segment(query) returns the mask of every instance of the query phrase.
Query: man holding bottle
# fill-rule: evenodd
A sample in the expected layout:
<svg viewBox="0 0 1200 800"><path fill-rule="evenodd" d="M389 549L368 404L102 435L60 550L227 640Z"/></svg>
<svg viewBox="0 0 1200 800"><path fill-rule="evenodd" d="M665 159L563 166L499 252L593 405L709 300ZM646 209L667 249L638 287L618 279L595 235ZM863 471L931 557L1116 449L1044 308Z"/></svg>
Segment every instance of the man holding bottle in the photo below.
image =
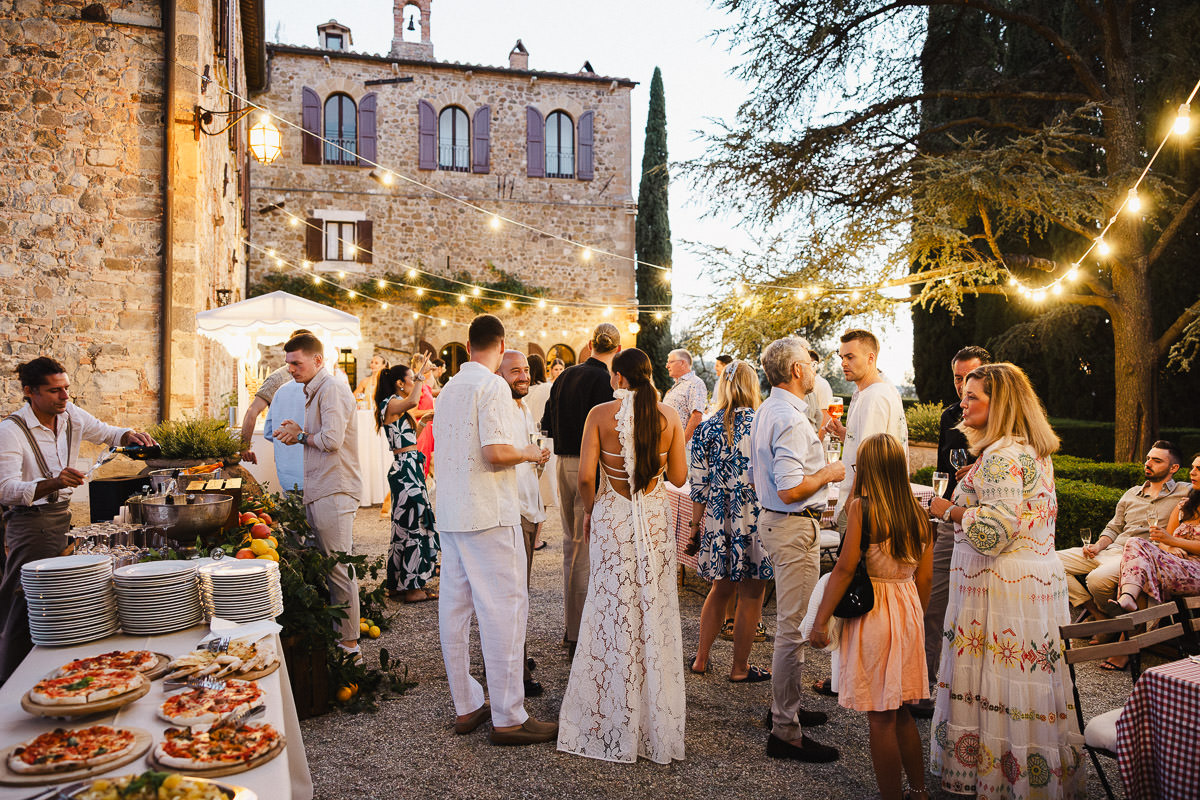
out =
<svg viewBox="0 0 1200 800"><path fill-rule="evenodd" d="M32 648L28 624L28 613L20 583L20 569L26 563L63 554L71 521L69 502L74 488L80 486L87 475L76 467L82 440L112 446L153 446L157 443L148 434L104 424L69 400L70 381L63 366L45 355L17 367L26 404L0 421L0 505L4 505L4 545L8 554L0 587L0 684L6 680Z"/></svg>

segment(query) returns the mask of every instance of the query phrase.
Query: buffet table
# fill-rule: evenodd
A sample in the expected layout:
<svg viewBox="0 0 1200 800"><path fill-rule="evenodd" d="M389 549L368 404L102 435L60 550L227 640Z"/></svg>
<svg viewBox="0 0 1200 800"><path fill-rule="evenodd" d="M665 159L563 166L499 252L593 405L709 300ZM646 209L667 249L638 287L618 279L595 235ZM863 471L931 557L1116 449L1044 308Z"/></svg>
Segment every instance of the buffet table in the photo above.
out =
<svg viewBox="0 0 1200 800"><path fill-rule="evenodd" d="M77 727L101 724L129 726L148 730L159 742L168 723L157 717L156 710L164 697L161 679L153 682L147 695L116 711L68 720L37 717L23 711L20 702L22 696L49 672L70 661L115 650L149 650L176 657L191 650L209 632L204 625L178 632L155 637L114 636L82 645L53 648L36 646L0 690L0 749L28 740L59 727ZM276 639L276 647L281 659L278 671L258 680L266 696L266 713L253 721L266 721L286 736L286 747L279 756L249 771L217 779L222 782L245 787L255 792L260 800L312 800L313 788L281 646ZM0 786L0 800L16 800L35 794L36 786ZM149 768L143 757L102 775L137 774Z"/></svg>

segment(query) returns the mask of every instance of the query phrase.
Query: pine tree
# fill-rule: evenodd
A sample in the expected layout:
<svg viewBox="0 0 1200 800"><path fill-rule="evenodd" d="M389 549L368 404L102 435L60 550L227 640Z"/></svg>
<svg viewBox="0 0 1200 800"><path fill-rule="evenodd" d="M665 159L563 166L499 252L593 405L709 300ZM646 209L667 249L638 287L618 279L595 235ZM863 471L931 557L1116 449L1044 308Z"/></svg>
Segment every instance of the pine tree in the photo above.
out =
<svg viewBox="0 0 1200 800"><path fill-rule="evenodd" d="M670 268L672 255L668 201L669 182L664 91L660 69L656 66L651 83L636 225L636 253L639 261ZM670 283L662 270L639 263L636 270L637 298L641 310L638 319L640 329L637 335L637 346L648 354L653 366L653 381L663 393L673 384L666 370L667 355L672 348L669 308L673 299ZM645 310L645 306L663 306L661 316L653 310Z"/></svg>

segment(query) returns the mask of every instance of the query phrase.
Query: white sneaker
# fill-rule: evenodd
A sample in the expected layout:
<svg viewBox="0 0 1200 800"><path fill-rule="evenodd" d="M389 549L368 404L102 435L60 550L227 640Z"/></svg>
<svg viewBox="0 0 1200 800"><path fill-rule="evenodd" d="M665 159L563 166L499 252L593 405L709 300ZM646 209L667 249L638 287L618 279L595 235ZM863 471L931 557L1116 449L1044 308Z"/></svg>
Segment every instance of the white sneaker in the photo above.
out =
<svg viewBox="0 0 1200 800"><path fill-rule="evenodd" d="M364 659L361 649L358 645L350 649L340 642L337 643L338 648L344 652L354 656L354 665L361 665L364 663Z"/></svg>

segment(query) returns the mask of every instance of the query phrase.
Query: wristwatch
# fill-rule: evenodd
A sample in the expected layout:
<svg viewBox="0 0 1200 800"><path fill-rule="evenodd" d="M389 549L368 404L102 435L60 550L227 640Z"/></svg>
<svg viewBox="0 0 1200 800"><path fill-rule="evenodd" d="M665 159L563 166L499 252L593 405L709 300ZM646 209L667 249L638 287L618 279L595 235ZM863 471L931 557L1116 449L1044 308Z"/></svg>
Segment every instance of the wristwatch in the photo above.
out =
<svg viewBox="0 0 1200 800"><path fill-rule="evenodd" d="M307 432L302 431L296 435L296 442L303 445L306 441L308 437Z"/></svg>
<svg viewBox="0 0 1200 800"><path fill-rule="evenodd" d="M942 521L947 522L951 522L952 518L952 512L955 507L952 503L941 516Z"/></svg>

